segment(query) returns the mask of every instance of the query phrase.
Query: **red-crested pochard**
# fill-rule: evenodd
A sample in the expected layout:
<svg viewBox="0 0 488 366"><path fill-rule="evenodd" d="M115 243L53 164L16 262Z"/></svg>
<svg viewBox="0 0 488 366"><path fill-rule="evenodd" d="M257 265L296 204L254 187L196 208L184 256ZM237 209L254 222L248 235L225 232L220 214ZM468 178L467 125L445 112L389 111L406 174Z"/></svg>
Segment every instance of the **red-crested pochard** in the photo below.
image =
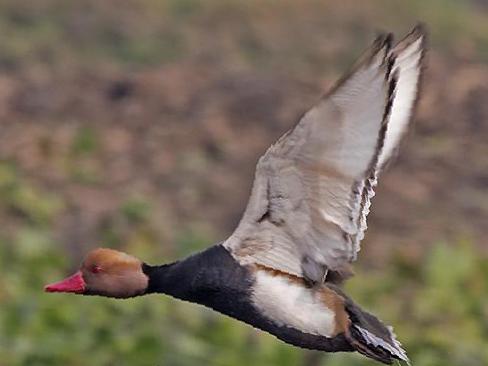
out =
<svg viewBox="0 0 488 366"><path fill-rule="evenodd" d="M111 249L96 249L89 253L78 272L64 280L44 287L47 292L64 292L122 298L161 293L205 305L274 335L285 342L304 348L327 351L357 351L373 359L389 364L395 359L408 361L407 355L391 330L373 315L363 310L341 291L340 285L351 273L349 266L356 258L366 227L366 220L378 174L393 155L407 129L417 99L425 49L425 30L419 25L402 40L392 47L392 35L381 35L348 73L303 116L295 127L283 135L258 161L251 195L245 212L237 228L228 239L181 261L156 266L150 265L130 255Z"/></svg>

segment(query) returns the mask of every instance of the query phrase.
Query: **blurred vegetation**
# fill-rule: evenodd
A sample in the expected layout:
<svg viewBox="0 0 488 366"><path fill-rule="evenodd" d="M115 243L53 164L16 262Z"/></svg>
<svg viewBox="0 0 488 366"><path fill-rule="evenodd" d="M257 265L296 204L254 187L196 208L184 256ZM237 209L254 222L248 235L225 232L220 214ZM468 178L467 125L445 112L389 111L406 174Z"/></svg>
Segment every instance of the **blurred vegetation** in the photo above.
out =
<svg viewBox="0 0 488 366"><path fill-rule="evenodd" d="M327 354L304 351L287 345L266 334L203 308L157 295L120 301L94 297L47 295L42 292L43 285L73 272L85 251L98 245L121 248L151 263L169 261L201 249L233 230L247 196L256 156L287 128L299 111L315 99L326 83L332 81L370 41L375 29L405 30L420 19L431 28L431 66L416 135L400 159L401 169L386 175L374 204L371 223L356 276L345 286L353 299L393 326L415 366L488 365L488 258L485 240L488 215L487 113L488 5L484 0L376 1L223 1L171 0L109 1L19 0L0 2L0 358L0 365L292 365L372 365L376 363L354 354Z"/></svg>
<svg viewBox="0 0 488 366"><path fill-rule="evenodd" d="M71 269L48 227L60 205L57 199L42 191L37 191L21 180L9 166L0 165L0 196L3 209L16 212L29 222L12 237L0 236L0 263L2 270L0 281L0 300L2 307L0 314L1 365L103 365L193 365L202 363L216 365L294 365L306 363L308 355L303 351L286 345L267 335L196 305L186 304L158 295L120 301L96 297L42 295L41 290L46 278L60 279ZM395 326L415 365L484 365L488 360L488 350L485 346L488 338L488 258L478 255L474 247L467 242L435 244L420 264L398 251L385 268L370 271L354 278L346 287L356 300L367 308L374 310ZM368 365L373 363L356 355L341 354L322 357L323 365ZM122 208L123 214L140 225L144 225L148 212L147 205L133 200ZM190 252L203 246L197 237L190 235L180 239L185 251ZM126 244L143 252L139 239L135 237Z"/></svg>

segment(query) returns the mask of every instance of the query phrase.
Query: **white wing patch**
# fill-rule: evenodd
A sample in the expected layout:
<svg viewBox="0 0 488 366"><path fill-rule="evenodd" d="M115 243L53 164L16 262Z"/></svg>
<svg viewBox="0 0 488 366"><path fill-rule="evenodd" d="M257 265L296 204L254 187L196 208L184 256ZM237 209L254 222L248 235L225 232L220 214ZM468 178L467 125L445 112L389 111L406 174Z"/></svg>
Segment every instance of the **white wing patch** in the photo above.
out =
<svg viewBox="0 0 488 366"><path fill-rule="evenodd" d="M395 93L392 100L391 108L389 112L385 136L375 169L371 177L367 179L363 187L363 196L360 203L361 208L359 218L359 232L355 239L355 244L358 252L360 248L360 241L364 238L364 234L367 228L367 217L370 211L371 204L371 200L375 195L374 190L377 184L377 177L381 169L389 160L398 148L399 143L401 139L406 132L417 96L424 48L424 38L418 29L416 29L410 34L393 49L391 55L393 61L391 77L396 77ZM412 42L408 39L416 39Z"/></svg>
<svg viewBox="0 0 488 366"><path fill-rule="evenodd" d="M379 158L378 167L382 167L390 159L397 148L400 141L407 129L417 96L421 69L421 63L423 55L423 49L424 38L420 37L411 43L403 44L402 42L391 52L396 58L392 70L392 74L398 75L396 93L391 110L383 148Z"/></svg>

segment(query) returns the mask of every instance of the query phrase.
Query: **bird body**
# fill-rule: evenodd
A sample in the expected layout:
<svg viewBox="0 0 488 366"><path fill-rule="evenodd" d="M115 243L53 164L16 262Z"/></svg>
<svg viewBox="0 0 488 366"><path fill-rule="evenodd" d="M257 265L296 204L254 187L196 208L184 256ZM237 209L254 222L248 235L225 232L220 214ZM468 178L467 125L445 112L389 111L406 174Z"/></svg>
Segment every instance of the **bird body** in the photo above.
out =
<svg viewBox="0 0 488 366"><path fill-rule="evenodd" d="M202 304L274 335L285 342L304 348L328 351L357 351L371 358L389 364L395 359L408 361L406 354L390 328L355 304L339 287L351 275L350 264L356 259L366 226L366 221L378 176L395 151L408 126L417 97L425 45L425 31L419 26L393 47L391 35L381 35L346 76L302 117L296 126L281 137L258 161L250 199L241 221L231 236L223 242L175 263L153 266L127 254L110 249L97 249L89 253L78 272L65 280L45 287L47 292L67 292L123 298L155 293L163 293L184 300Z"/></svg>
<svg viewBox="0 0 488 366"><path fill-rule="evenodd" d="M143 269L150 279L146 293L164 293L179 299L199 303L272 334L288 343L310 349L319 349L329 351L336 350L339 346L346 351L353 350L343 335L334 332L336 326L334 310L328 308L325 302L315 301L308 305L306 301L315 299L313 293L318 291L301 285L298 278L290 294L287 282L295 280L271 273L265 275L274 278L270 288L268 280L261 277L263 271L251 266L241 266L220 243L204 251L172 264L154 267L144 264ZM325 324L330 331L313 326L320 330L316 332L308 330L307 325L311 325L322 318L326 320L320 324ZM286 322L292 318L293 312L298 313L290 323ZM322 333L335 334L336 338L328 336ZM267 297L262 297L263 291L268 291ZM305 313L312 308L314 313ZM278 293L280 297L272 297ZM305 298L298 296L306 294ZM309 318L304 322L299 320Z"/></svg>
<svg viewBox="0 0 488 366"><path fill-rule="evenodd" d="M337 287L329 283L310 285L298 277L253 265L240 265L222 244L217 244L200 253L195 254L181 261L160 266L152 266L142 263L143 272L149 277L149 283L143 294L163 293L182 300L199 303L265 331L288 343L304 348L327 351L354 351L353 343L362 344L364 337L354 335L357 327L395 354L398 359L406 359L405 354L391 331L372 315L362 310ZM378 360L391 363L391 355L379 349L368 350L369 356Z"/></svg>

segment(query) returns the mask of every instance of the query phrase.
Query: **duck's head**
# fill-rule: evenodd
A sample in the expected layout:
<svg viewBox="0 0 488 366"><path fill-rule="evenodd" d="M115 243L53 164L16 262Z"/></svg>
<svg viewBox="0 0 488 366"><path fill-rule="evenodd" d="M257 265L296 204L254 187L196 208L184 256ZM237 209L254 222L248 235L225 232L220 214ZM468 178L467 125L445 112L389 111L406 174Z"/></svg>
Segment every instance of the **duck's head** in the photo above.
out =
<svg viewBox="0 0 488 366"><path fill-rule="evenodd" d="M147 275L143 272L143 262L132 256L116 250L103 248L99 248L93 250L87 255L80 268L75 274L61 281L44 286L46 292L64 292L88 295L99 295L108 297L125 298L131 297L143 294L147 288L149 279Z"/></svg>

